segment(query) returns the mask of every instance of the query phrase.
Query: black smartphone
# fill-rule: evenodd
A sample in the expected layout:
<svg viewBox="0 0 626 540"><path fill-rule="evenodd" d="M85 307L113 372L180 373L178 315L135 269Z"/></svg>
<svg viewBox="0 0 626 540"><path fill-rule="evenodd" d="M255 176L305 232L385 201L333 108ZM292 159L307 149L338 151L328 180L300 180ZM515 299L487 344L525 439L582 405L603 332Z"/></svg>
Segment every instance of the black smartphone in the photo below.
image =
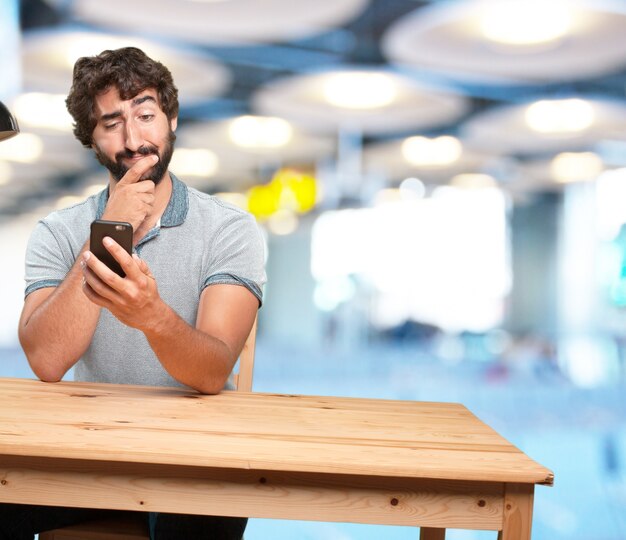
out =
<svg viewBox="0 0 626 540"><path fill-rule="evenodd" d="M125 273L119 264L107 250L102 243L103 238L107 236L114 240L130 254L132 254L133 228L130 223L124 222L101 220L96 220L91 223L90 244L90 251L113 271L122 277L125 277Z"/></svg>

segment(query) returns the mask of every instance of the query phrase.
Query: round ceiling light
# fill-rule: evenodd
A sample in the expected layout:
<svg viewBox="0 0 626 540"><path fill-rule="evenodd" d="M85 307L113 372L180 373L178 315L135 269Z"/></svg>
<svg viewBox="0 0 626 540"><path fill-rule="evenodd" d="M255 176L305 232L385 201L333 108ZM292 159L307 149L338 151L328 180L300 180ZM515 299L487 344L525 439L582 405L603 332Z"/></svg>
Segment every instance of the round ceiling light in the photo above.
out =
<svg viewBox="0 0 626 540"><path fill-rule="evenodd" d="M580 132L585 130L593 124L595 116L593 106L588 102L582 99L572 98L574 99L556 100L540 100L528 106L525 113L525 118L527 123L530 128L540 133L547 134L563 134Z"/></svg>
<svg viewBox="0 0 626 540"><path fill-rule="evenodd" d="M239 146L246 148L278 148L288 144L292 136L292 129L289 123L280 118L272 117L253 116L247 115L236 118L231 123L229 129L229 134L232 141Z"/></svg>
<svg viewBox="0 0 626 540"><path fill-rule="evenodd" d="M115 29L119 31L135 32L139 29L148 29L151 33L181 41L210 45L268 43L293 40L324 33L330 29L339 27L358 16L367 6L368 0L336 0L330 1L308 0L230 0L196 0L192 1L172 0L111 0L72 0L67 8L75 19L102 27ZM66 8L67 0L48 0L61 4Z"/></svg>
<svg viewBox="0 0 626 540"><path fill-rule="evenodd" d="M210 150L206 149L179 148L175 149L171 162L170 168L178 174L182 176L193 176L208 177L213 176L217 172L219 163L217 155Z"/></svg>
<svg viewBox="0 0 626 540"><path fill-rule="evenodd" d="M8 184L12 177L12 173L13 173L11 165L7 162L0 160L0 186L3 185Z"/></svg>
<svg viewBox="0 0 626 540"><path fill-rule="evenodd" d="M470 118L459 130L459 135L467 146L478 151L507 154L554 154L564 151L583 151L603 141L624 139L626 122L626 104L621 100L571 98L560 100L543 100L491 108Z"/></svg>
<svg viewBox="0 0 626 540"><path fill-rule="evenodd" d="M415 177L408 177L401 182L399 186L400 195L403 200L407 200L420 199L425 197L426 193L426 187L423 181Z"/></svg>
<svg viewBox="0 0 626 540"><path fill-rule="evenodd" d="M43 152L43 142L39 136L31 133L22 133L17 136L3 142L0 146L0 159L22 163L34 163L40 158Z"/></svg>
<svg viewBox="0 0 626 540"><path fill-rule="evenodd" d="M314 132L336 132L340 130L350 130L364 134L383 133L424 129L449 123L457 119L467 111L468 101L461 95L418 83L412 78L386 69L354 67L348 66L344 69L323 70L277 79L259 88L252 98L253 110L263 115L276 116Z"/></svg>
<svg viewBox="0 0 626 540"><path fill-rule="evenodd" d="M464 189L483 189L496 187L497 183L493 176L481 173L463 173L454 176L449 183L453 186Z"/></svg>
<svg viewBox="0 0 626 540"><path fill-rule="evenodd" d="M604 165L601 158L596 154L592 152L580 152L576 153L564 152L556 156L550 163L550 171L554 179L560 183L565 183L589 180L597 177L604 169Z"/></svg>
<svg viewBox="0 0 626 540"><path fill-rule="evenodd" d="M164 64L171 72L179 92L179 99L182 105L201 103L222 94L230 85L232 77L229 70L209 55L186 47L178 47L147 39L130 36L113 35L97 32L80 31L73 28L58 28L53 31L32 31L24 38L21 46L24 88L30 91L40 91L59 94L68 92L72 82L72 71L75 60L80 57L98 54L104 50L132 46L140 48L152 58Z"/></svg>
<svg viewBox="0 0 626 540"><path fill-rule="evenodd" d="M556 41L564 37L569 31L572 20L571 10L565 3L554 0L547 2L535 0L502 0L486 4L482 7L479 19L482 33L489 40L506 45L521 46L536 45Z"/></svg>
<svg viewBox="0 0 626 540"><path fill-rule="evenodd" d="M462 146L460 142L457 138L450 136L442 136L434 138L429 138L421 136L413 136L404 140L401 148L404 158L413 165L423 167L443 167L449 165L459 159L462 153Z"/></svg>
<svg viewBox="0 0 626 540"><path fill-rule="evenodd" d="M20 123L26 126L66 131L71 131L73 122L72 118L67 110L65 100L67 95L61 94L50 94L35 92L21 94L15 100L13 107L15 114L19 119Z"/></svg>
<svg viewBox="0 0 626 540"><path fill-rule="evenodd" d="M373 109L386 106L393 102L397 94L397 90L393 80L387 74L375 72L356 72L334 73L328 74L323 89L325 99L334 106L352 109Z"/></svg>
<svg viewBox="0 0 626 540"><path fill-rule="evenodd" d="M626 13L622 0L466 0L430 2L397 19L386 31L382 40L382 51L391 61L405 67L431 71L448 79L484 84L538 84L598 76L622 69L626 58Z"/></svg>

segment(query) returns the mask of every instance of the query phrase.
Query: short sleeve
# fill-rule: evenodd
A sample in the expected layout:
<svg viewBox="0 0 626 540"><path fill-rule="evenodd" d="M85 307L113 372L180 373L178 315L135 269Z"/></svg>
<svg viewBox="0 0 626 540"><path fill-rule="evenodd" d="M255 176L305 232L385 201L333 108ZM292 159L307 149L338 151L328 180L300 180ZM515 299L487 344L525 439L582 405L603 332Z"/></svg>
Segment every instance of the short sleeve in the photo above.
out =
<svg viewBox="0 0 626 540"><path fill-rule="evenodd" d="M244 286L257 297L260 305L262 304L262 290L266 281L265 264L265 243L258 225L251 215L234 210L226 222L216 234L211 250L211 256L209 257L202 289L215 284L231 284Z"/></svg>
<svg viewBox="0 0 626 540"><path fill-rule="evenodd" d="M42 288L59 286L71 268L73 262L63 257L61 246L50 229L44 222L40 221L36 226L29 240L26 252L25 265L25 280L26 284L25 297L34 291Z"/></svg>

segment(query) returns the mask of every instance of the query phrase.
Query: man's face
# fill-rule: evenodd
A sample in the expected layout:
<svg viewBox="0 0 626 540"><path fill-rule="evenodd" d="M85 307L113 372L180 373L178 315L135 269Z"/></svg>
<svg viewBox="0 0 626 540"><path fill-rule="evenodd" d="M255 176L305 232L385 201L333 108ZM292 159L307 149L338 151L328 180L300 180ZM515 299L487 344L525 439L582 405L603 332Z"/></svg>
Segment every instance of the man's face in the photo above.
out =
<svg viewBox="0 0 626 540"><path fill-rule="evenodd" d="M141 180L151 180L158 184L166 174L172 156L175 137L176 119L169 121L159 105L157 93L152 89L146 89L130 100L121 100L117 88L113 88L96 97L96 113L97 123L93 133L93 148L98 161L108 169L115 180L119 181L136 162L147 155L154 154L159 155L159 161L142 176Z"/></svg>

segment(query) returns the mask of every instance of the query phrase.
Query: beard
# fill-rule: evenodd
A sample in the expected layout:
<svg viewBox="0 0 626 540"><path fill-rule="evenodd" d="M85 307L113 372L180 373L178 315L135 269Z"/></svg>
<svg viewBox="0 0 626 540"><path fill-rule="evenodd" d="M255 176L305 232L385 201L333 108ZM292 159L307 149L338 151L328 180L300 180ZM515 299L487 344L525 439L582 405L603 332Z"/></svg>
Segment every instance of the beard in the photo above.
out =
<svg viewBox="0 0 626 540"><path fill-rule="evenodd" d="M170 131L161 154L155 145L145 145L140 147L134 152L127 149L115 154L115 160L112 160L95 144L95 155L100 164L107 168L115 180L118 181L127 173L130 167L123 163L123 159L128 159L138 154L145 156L153 154L159 156L159 161L141 176L140 181L149 180L153 181L157 186L166 173L173 154L174 144L176 137L173 131Z"/></svg>

